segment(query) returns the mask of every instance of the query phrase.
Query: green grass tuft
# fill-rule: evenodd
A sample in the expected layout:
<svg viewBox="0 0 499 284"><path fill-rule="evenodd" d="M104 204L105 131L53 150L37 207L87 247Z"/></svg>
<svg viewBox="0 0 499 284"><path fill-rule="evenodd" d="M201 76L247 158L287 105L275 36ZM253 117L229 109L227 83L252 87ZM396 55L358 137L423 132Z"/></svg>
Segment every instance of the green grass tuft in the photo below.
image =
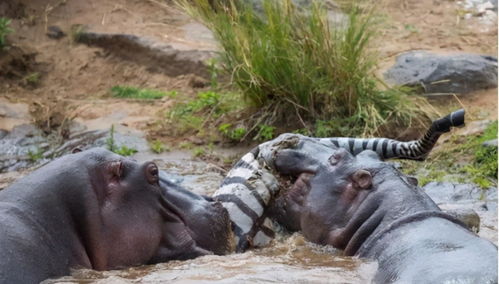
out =
<svg viewBox="0 0 499 284"><path fill-rule="evenodd" d="M110 91L113 97L123 98L142 99L150 100L151 99L158 99L162 98L166 96L173 97L177 96L177 92L173 91L165 92L157 90L145 89L127 86L121 86L117 85L112 87Z"/></svg>
<svg viewBox="0 0 499 284"><path fill-rule="evenodd" d="M462 183L473 182L483 189L486 189L492 186L497 186L498 158L498 154L497 147L488 147L481 145L486 141L497 139L497 120L488 126L483 134L468 135L467 137L454 135L429 157L423 164L420 162L399 160L403 167L403 171L407 174L418 176L420 187L431 181L446 181Z"/></svg>
<svg viewBox="0 0 499 284"><path fill-rule="evenodd" d="M6 36L14 31L10 28L11 20L7 18L3 17L0 17L0 50L3 49L6 45Z"/></svg>
<svg viewBox="0 0 499 284"><path fill-rule="evenodd" d="M130 148L124 145L120 146L117 145L114 136L115 130L114 125L111 125L109 136L106 140L105 142L108 149L109 150L117 154L124 156L130 156L138 152L135 148Z"/></svg>
<svg viewBox="0 0 499 284"><path fill-rule="evenodd" d="M166 151L169 151L168 147L160 141L159 140L155 140L149 143L150 148L154 153L159 154Z"/></svg>
<svg viewBox="0 0 499 284"><path fill-rule="evenodd" d="M378 134L382 127L394 124L408 126L416 117L427 117L429 107L424 99L410 97L404 89L388 88L372 74L377 63L376 58L369 45L375 34L376 28L371 11L363 12L351 7L348 21L343 25L333 25L328 21L326 9L315 2L308 11L295 7L291 0L276 1L263 0L263 15L256 12L251 5L247 5L231 0L217 2L211 5L206 0L176 0L189 13L202 21L213 31L223 49L220 56L222 66L242 92L247 105L254 107L259 113L246 128L255 131L258 137L261 133L261 125L275 126L284 125L296 128L305 128L331 136L343 135L347 136L370 135ZM343 128L326 125L340 122ZM316 121L323 121L324 125L316 125Z"/></svg>

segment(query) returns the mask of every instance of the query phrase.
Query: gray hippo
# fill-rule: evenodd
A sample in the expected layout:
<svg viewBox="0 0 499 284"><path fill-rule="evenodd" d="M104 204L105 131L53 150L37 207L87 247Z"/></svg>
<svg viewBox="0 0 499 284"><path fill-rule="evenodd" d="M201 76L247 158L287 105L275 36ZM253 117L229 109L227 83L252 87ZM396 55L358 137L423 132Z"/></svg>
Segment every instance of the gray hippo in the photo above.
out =
<svg viewBox="0 0 499 284"><path fill-rule="evenodd" d="M404 175L389 163L383 162L374 151L363 151L355 157L343 148L334 149L320 141L302 137L298 140L291 136L283 140L288 142L287 149L282 148L274 152L273 165L279 174L289 176L293 179L287 204L280 208L300 220L298 227L307 239L315 243L333 246L342 250L345 255L363 257L377 260L379 266L373 282L378 283L497 283L498 250L496 246L488 241L480 238L459 221L442 211L417 185L417 181Z"/></svg>
<svg viewBox="0 0 499 284"><path fill-rule="evenodd" d="M220 201L229 213L235 237L236 251L243 251L250 247L259 246L264 246L272 240L275 234L274 221L292 231L299 231L301 211L299 204L307 193L302 187L294 187L290 190L281 190L286 181L275 179L281 175L287 173L285 168L275 170L274 163L276 153L281 149L292 147L301 140L314 141L318 143L305 143L302 152L304 158L303 163L307 162L306 157L320 157L325 154L329 155L331 150L341 148L354 155L366 150L374 150L382 159L397 158L419 160L424 160L441 135L450 131L452 127L460 127L464 125L465 117L465 112L461 109L434 121L420 139L406 142L383 138L312 138L294 134L284 134L274 140L261 144L245 155L236 163L213 196L213 200ZM307 173L303 173L297 183L307 179Z"/></svg>
<svg viewBox="0 0 499 284"><path fill-rule="evenodd" d="M196 245L178 207L165 197L159 183L158 169L154 163L148 162L141 165L103 149L93 149L87 151L66 155L33 172L0 192L0 283L38 283L45 279L69 274L69 269L73 267L81 267L99 270L106 270L142 264L162 262L174 259L190 258L210 253Z"/></svg>

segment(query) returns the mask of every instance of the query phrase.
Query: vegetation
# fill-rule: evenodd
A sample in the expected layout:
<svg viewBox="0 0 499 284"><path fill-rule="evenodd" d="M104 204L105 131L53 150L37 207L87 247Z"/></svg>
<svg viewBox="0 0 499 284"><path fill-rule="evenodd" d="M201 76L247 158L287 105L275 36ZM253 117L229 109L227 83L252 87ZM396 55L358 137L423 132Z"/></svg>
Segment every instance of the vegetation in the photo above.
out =
<svg viewBox="0 0 499 284"><path fill-rule="evenodd" d="M75 24L71 26L70 32L70 36L71 42L75 43L79 42L82 38L86 31L86 27L83 25L79 24Z"/></svg>
<svg viewBox="0 0 499 284"><path fill-rule="evenodd" d="M142 89L134 87L128 86L121 86L117 85L112 87L110 91L113 97L123 98L144 99L148 100L151 99L159 99L165 97L165 96L174 97L178 94L176 91L163 92L163 91L147 89Z"/></svg>
<svg viewBox="0 0 499 284"><path fill-rule="evenodd" d="M376 64L375 56L369 49L369 44L375 33L375 27L371 12L360 13L359 9L351 8L347 24L332 26L327 17L327 12L323 6L315 4L307 11L295 7L290 0L277 1L263 0L263 14L259 14L251 5L245 5L232 0L211 2L203 0L177 0L179 4L193 16L203 21L214 33L223 49L220 55L221 65L240 89L244 99L251 111L245 111L246 116L239 121L237 128L229 129L225 125L220 131L229 137L238 136L235 130L245 128L244 138L249 134L258 139L266 139L276 134L276 127L285 125L295 129L300 128L317 136L333 136L344 135L351 136L380 134L384 127L394 124L408 126L416 118L427 117L427 101L410 97L404 89L387 88L371 73Z"/></svg>
<svg viewBox="0 0 499 284"><path fill-rule="evenodd" d="M27 85L34 86L38 85L39 81L40 83L41 74L38 72L33 72L31 73L30 73L23 78L23 82Z"/></svg>
<svg viewBox="0 0 499 284"><path fill-rule="evenodd" d="M154 153L159 154L169 150L166 145L162 143L162 142L158 140L155 140L149 143L150 148Z"/></svg>
<svg viewBox="0 0 499 284"><path fill-rule="evenodd" d="M498 158L497 147L488 147L481 145L486 141L497 139L497 121L490 124L482 135L471 135L466 137L454 135L437 151L428 158L423 165L419 162L407 161L400 161L403 165L404 172L417 176L420 184L422 186L431 181L444 181L444 180L461 183L466 182L472 182L485 189L497 184Z"/></svg>
<svg viewBox="0 0 499 284"><path fill-rule="evenodd" d="M44 153L43 149L39 148L35 148L37 149L33 151L29 149L27 154L30 161L35 162L39 160L43 159L43 153Z"/></svg>
<svg viewBox="0 0 499 284"><path fill-rule="evenodd" d="M110 129L110 134L108 138L106 140L107 149L117 154L124 156L130 156L136 153L137 151L136 149L132 148L130 148L124 145L120 146L117 145L114 136L115 131L114 129L114 125L112 125Z"/></svg>
<svg viewBox="0 0 499 284"><path fill-rule="evenodd" d="M11 20L7 18L1 17L0 18L0 50L3 49L6 45L6 36L13 31L10 27Z"/></svg>
<svg viewBox="0 0 499 284"><path fill-rule="evenodd" d="M199 136L205 136L216 135L217 129L220 134L232 140L240 140L246 133L246 129L237 127L233 129L233 124L224 122L230 120L230 113L237 112L240 108L240 102L236 95L223 95L214 91L205 91L197 94L195 98L177 102L171 110L166 113L166 123L174 134L172 135L196 134Z"/></svg>

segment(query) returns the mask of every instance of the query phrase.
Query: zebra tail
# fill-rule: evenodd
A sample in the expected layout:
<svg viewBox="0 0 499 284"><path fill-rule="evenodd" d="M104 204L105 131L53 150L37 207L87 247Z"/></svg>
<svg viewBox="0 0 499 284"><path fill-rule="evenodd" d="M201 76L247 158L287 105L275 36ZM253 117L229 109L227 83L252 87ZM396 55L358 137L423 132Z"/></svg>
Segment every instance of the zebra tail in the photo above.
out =
<svg viewBox="0 0 499 284"><path fill-rule="evenodd" d="M332 144L336 147L344 148L354 155L366 150L370 150L374 151L383 159L396 158L418 160L424 160L433 148L439 138L442 134L450 131L452 127L460 127L465 125L465 113L464 109L460 109L442 118L435 120L422 138L415 140L406 142L385 138L324 138L319 140L324 142L328 142Z"/></svg>

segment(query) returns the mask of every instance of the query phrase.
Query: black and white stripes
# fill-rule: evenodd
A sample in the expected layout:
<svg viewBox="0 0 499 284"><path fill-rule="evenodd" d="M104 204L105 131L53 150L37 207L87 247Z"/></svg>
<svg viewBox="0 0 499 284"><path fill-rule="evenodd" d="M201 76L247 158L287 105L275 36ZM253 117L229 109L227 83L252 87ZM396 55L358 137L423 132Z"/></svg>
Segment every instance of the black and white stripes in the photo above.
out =
<svg viewBox="0 0 499 284"><path fill-rule="evenodd" d="M219 189L214 193L213 198L222 203L228 212L231 220L236 238L236 250L240 252L245 250L250 246L263 246L269 243L274 237L274 233L271 228L271 221L263 215L268 207L269 203L278 191L279 186L278 182L272 174L267 170L265 165L260 163L255 159L258 155L259 151L258 147L242 157L234 166L223 181Z"/></svg>
<svg viewBox="0 0 499 284"><path fill-rule="evenodd" d="M399 158L419 160L424 160L434 146L441 134L448 132L451 127L459 127L464 125L464 116L465 112L461 109L450 114L444 117L434 121L423 137L418 140L403 142L391 139L383 138L368 138L364 139L358 138L323 138L319 140L324 143L331 143L333 146L343 148L355 155L365 150L371 150L376 152L382 159L395 158Z"/></svg>

